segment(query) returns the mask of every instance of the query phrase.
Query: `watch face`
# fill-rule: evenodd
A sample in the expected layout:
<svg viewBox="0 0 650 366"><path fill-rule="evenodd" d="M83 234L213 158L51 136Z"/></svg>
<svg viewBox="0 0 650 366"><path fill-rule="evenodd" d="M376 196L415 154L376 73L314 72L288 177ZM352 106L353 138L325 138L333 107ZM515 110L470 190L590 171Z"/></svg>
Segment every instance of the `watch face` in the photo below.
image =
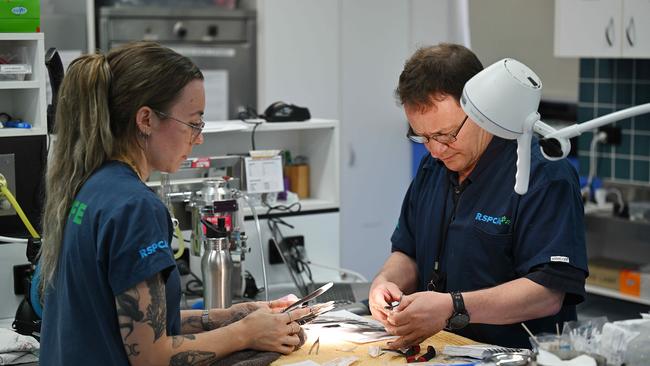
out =
<svg viewBox="0 0 650 366"><path fill-rule="evenodd" d="M468 314L458 313L452 316L448 321L448 328L452 330L462 329L462 328L466 327L469 323L469 318Z"/></svg>

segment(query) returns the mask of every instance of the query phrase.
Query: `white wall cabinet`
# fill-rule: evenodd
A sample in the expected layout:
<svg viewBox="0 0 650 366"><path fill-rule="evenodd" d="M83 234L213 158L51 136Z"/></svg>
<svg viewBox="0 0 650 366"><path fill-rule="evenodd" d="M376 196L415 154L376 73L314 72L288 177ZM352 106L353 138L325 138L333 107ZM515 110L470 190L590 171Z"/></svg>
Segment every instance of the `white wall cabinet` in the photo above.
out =
<svg viewBox="0 0 650 366"><path fill-rule="evenodd" d="M592 57L615 58L645 58L650 57L650 0L555 0L555 19L554 54L558 57Z"/></svg>
<svg viewBox="0 0 650 366"><path fill-rule="evenodd" d="M622 43L622 56L632 58L650 58L650 0L623 0L623 29L621 33L624 39Z"/></svg>
<svg viewBox="0 0 650 366"><path fill-rule="evenodd" d="M0 113L6 113L15 119L27 121L32 125L32 129L16 128L6 128L0 129L0 137L42 135L47 134L46 119L46 105L45 80L46 76L44 60L44 33L0 33L0 57L8 59L9 64L26 64L31 66L31 73L26 75L24 80L12 80L16 75L0 73Z"/></svg>

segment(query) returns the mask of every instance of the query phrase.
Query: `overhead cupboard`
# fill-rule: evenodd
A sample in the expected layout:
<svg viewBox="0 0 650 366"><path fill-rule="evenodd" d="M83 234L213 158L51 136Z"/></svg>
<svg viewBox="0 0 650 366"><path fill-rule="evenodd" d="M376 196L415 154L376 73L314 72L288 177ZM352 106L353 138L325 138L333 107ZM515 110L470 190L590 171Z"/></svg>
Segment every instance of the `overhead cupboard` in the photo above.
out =
<svg viewBox="0 0 650 366"><path fill-rule="evenodd" d="M650 0L555 0L555 9L554 56L559 57L630 58L650 58Z"/></svg>

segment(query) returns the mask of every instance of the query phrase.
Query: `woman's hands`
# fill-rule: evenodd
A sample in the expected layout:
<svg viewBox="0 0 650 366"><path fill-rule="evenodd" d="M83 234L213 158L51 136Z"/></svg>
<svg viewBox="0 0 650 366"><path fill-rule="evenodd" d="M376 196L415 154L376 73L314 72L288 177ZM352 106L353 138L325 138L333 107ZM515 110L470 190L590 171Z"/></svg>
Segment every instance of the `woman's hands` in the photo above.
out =
<svg viewBox="0 0 650 366"><path fill-rule="evenodd" d="M281 313L284 309L298 300L297 296L293 294L289 294L279 299L266 302L262 301L250 302L245 302L232 305L229 309L235 313L243 310L247 313L255 311L261 309L266 309L270 310L274 313Z"/></svg>
<svg viewBox="0 0 650 366"><path fill-rule="evenodd" d="M300 345L300 339L298 335L302 328L294 321L312 312L309 308L296 309L286 313L274 313L271 308L266 305L266 308L261 308L251 313L239 322L242 329L242 333L246 339L246 348L254 349L258 350L279 352L284 354L288 354L294 351L295 347Z"/></svg>

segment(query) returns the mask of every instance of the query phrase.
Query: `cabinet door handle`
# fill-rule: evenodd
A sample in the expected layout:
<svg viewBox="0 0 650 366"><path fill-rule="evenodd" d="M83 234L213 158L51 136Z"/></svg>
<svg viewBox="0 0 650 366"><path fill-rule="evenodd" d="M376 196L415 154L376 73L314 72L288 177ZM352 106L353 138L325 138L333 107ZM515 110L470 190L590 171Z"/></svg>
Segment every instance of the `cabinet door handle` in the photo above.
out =
<svg viewBox="0 0 650 366"><path fill-rule="evenodd" d="M626 28L626 38L630 46L634 47L635 43L635 29L634 18L630 16L630 20L627 27Z"/></svg>
<svg viewBox="0 0 650 366"><path fill-rule="evenodd" d="M611 47L612 45L613 47L613 42L612 40L613 36L614 35L610 36L610 32L614 33L614 22L613 17L610 17L609 23L608 24L605 30L605 36L607 44Z"/></svg>

